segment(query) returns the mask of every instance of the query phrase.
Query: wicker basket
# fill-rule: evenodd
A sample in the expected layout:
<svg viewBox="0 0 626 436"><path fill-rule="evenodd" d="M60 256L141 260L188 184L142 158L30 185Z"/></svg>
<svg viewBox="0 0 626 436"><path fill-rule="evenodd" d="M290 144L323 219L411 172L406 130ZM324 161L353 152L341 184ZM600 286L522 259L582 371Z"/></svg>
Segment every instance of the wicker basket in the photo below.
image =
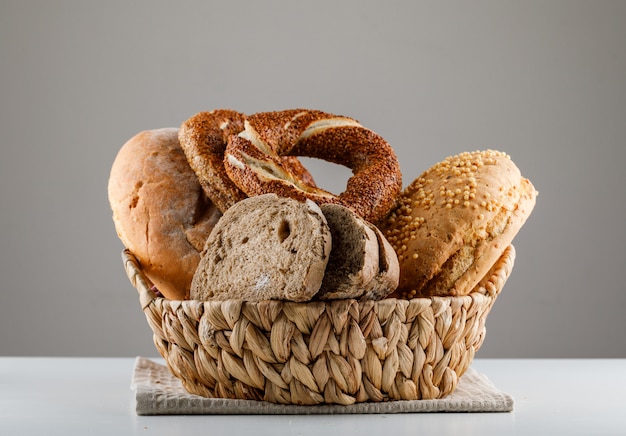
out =
<svg viewBox="0 0 626 436"><path fill-rule="evenodd" d="M156 347L173 373L190 393L206 397L261 400L286 404L351 404L355 402L443 398L452 392L484 340L486 317L513 268L515 252L511 245L484 280L467 296L366 301L346 300L300 303L275 301L249 302L232 301L214 302L168 300L155 296L135 257L127 249L122 253L127 275L139 294L141 305L153 332Z"/></svg>

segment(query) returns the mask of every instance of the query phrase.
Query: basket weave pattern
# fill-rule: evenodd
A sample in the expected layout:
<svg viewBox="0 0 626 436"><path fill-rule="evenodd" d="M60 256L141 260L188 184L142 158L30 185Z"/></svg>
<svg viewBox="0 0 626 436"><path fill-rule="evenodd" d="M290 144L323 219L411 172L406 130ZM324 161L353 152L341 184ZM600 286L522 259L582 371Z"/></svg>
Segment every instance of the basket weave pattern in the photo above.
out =
<svg viewBox="0 0 626 436"><path fill-rule="evenodd" d="M515 254L511 245L486 278L467 296L366 301L346 300L300 303L276 301L251 302L223 301L169 300L155 296L135 257L127 249L122 254L128 277L138 292L143 311L153 332L156 347L173 373L190 393L208 397L261 400L285 404L348 404L369 401L432 399L444 397L452 392L484 340L486 317L512 270Z"/></svg>

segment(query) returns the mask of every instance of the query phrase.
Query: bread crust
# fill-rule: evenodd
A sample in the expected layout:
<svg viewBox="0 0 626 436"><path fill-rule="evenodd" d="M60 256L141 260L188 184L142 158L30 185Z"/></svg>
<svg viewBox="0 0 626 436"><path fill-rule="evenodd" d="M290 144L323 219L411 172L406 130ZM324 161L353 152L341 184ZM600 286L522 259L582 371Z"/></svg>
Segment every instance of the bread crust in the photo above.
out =
<svg viewBox="0 0 626 436"><path fill-rule="evenodd" d="M515 164L507 154L492 150L463 153L449 157L429 169L407 187L398 198L398 204L380 226L397 253L400 266L400 276L398 290L391 295L407 298L442 295L466 295L474 288L510 244L534 208L537 193L531 182L523 177Z"/></svg>
<svg viewBox="0 0 626 436"><path fill-rule="evenodd" d="M179 144L177 128L165 128L140 132L127 141L118 152L111 169L108 185L108 195L117 234L122 242L137 258L145 274L165 297L171 299L188 299L191 281L207 238L219 218L221 213L205 195Z"/></svg>

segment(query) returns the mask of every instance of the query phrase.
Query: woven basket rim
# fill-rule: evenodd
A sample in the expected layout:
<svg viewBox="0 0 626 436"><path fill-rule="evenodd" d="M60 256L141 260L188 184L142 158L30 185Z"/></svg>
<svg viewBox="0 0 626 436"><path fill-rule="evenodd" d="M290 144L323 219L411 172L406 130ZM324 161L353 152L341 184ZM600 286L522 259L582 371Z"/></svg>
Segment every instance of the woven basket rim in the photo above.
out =
<svg viewBox="0 0 626 436"><path fill-rule="evenodd" d="M302 302L295 302L287 300L270 300L297 305L305 305L313 303L330 303L334 301L352 301L358 303L369 301L377 302L384 301L402 301L444 299L458 299L478 294L493 297L499 295L512 270L516 255L515 247L511 244L506 248L501 256L485 276L468 295L452 296L415 297L410 299L389 297L378 300L345 299L341 300L313 300ZM123 248L121 255L127 275L139 295L142 310L145 310L146 306L157 301L166 301L172 304L187 302L209 302L204 300L182 299L170 299L156 294L152 288L149 280L143 272L139 261L129 248ZM248 301L236 299L230 300L208 300L216 305L220 303L229 304L233 302L244 303L256 303L260 301Z"/></svg>

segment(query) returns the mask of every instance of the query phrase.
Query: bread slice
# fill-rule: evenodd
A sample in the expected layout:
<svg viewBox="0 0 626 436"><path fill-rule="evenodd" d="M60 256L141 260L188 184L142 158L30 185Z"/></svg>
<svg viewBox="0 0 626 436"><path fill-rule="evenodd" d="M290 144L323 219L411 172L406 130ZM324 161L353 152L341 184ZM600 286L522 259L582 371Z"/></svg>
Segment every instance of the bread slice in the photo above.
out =
<svg viewBox="0 0 626 436"><path fill-rule="evenodd" d="M321 208L330 227L333 245L323 282L316 298L323 300L351 298L359 298L365 291L365 285L371 282L378 272L379 268L379 249L376 234L369 226L367 222L351 210L343 206L334 204L322 204Z"/></svg>
<svg viewBox="0 0 626 436"><path fill-rule="evenodd" d="M317 293L321 285L331 249L331 233L323 213L317 205L310 201L303 202L269 193L239 201L228 209L210 234L191 285L191 298L199 300L224 300L229 299L251 301L275 299L295 301L308 301Z"/></svg>
<svg viewBox="0 0 626 436"><path fill-rule="evenodd" d="M398 258L393 247L390 243L384 236L381 230L371 223L368 223L369 227L375 232L377 239L379 251L379 263L378 272L370 282L365 285L365 293L359 298L362 300L379 300L384 298L391 294L397 287L399 283L399 277L400 271Z"/></svg>

